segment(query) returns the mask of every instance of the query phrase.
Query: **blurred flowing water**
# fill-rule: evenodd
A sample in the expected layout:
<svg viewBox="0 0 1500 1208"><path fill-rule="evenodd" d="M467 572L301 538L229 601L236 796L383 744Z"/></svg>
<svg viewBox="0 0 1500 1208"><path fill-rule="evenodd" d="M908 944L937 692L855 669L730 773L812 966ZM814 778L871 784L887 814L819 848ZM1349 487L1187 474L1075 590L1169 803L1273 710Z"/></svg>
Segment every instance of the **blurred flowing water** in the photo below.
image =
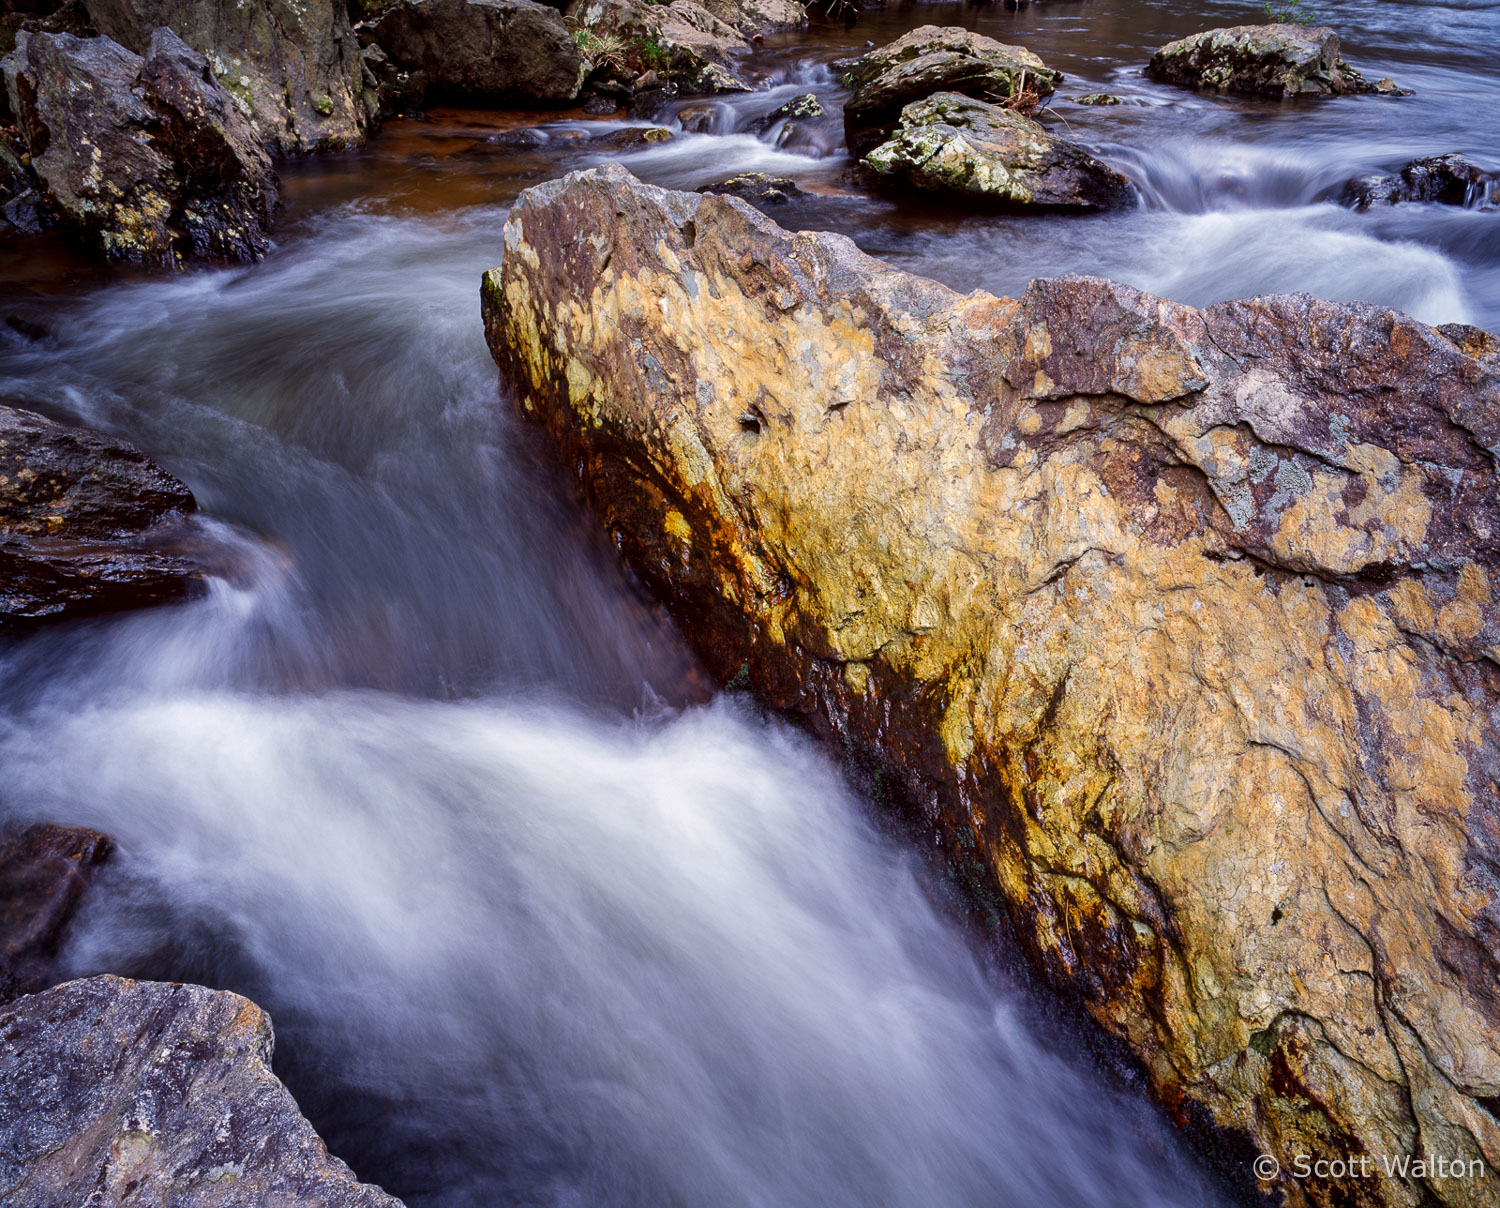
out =
<svg viewBox="0 0 1500 1208"><path fill-rule="evenodd" d="M498 260L506 206L525 185L621 153L586 147L571 132L627 125L552 114L541 147L521 152L490 140L518 116L447 111L395 124L361 152L286 167L289 208L276 251L262 266L150 280L85 268L55 244L0 244L0 303L29 334L0 330L0 397L132 438L190 484L237 571L193 605L55 628L0 649L0 815L100 826L121 845L67 955L71 970L194 980L250 994L274 1014L280 1072L338 1155L415 1206L581 1205L1204 1206L1249 1185L1210 1173L1081 1020L1029 985L1003 938L980 946L918 854L887 833L822 752L738 700L714 698L678 635L627 579L497 382L478 324L477 275ZM1257 19L1250 5L1089 2L1023 8L910 5L768 41L749 65L762 90L712 102L706 129L621 157L644 179L689 188L752 168L798 179L810 195L786 206L786 223L841 230L872 252L960 287L1014 293L1035 275L1099 272L1194 303L1291 288L1400 306L1425 320L1500 326L1500 218L1494 211L1406 205L1359 213L1333 203L1346 180L1448 150L1500 167L1500 4L1322 3L1318 13L1344 30L1350 61L1419 93L1294 105L1196 95L1149 84L1137 70L1158 44L1199 26ZM1140 207L1099 218L967 216L862 195L845 184L835 59L921 23L961 23L1031 46L1070 75L1049 116L1129 173ZM818 92L830 116L791 132L754 121L803 91ZM1091 109L1066 98L1103 89L1126 103Z"/></svg>

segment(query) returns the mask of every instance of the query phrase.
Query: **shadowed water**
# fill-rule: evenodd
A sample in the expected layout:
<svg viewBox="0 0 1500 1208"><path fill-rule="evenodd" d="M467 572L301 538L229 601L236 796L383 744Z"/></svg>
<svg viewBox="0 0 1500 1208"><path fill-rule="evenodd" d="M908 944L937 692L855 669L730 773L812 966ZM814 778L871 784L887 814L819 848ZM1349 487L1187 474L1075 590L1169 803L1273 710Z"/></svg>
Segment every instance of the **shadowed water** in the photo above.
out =
<svg viewBox="0 0 1500 1208"><path fill-rule="evenodd" d="M679 637L627 580L568 492L566 477L500 391L478 325L478 274L498 260L506 204L527 184L615 155L561 138L525 154L486 141L515 117L451 112L396 124L364 151L286 168L290 209L274 256L258 267L144 281L85 270L51 244L47 256L0 247L4 306L49 333L39 339L0 329L0 397L130 437L189 483L236 570L194 605L53 629L0 650L0 813L105 828L122 845L67 954L70 969L197 980L250 994L274 1014L280 1072L335 1152L415 1206L570 1205L1210 1206L1226 1196L1142 1093L1136 1076L1090 1046L1083 1021L1026 987L1003 940L981 949L918 857L878 827L826 756L738 701L714 700ZM919 5L772 40L754 63L763 91L717 102L709 129L625 157L644 179L689 188L749 168L797 178L813 195L786 208L787 222L839 230L877 254L960 287L1015 293L1037 274L1096 271L1197 304L1286 288L1389 303L1429 320L1500 324L1500 214L1422 205L1356 213L1331 200L1349 178L1445 150L1500 163L1500 107L1490 75L1500 27L1496 5L1324 4L1366 74L1393 75L1420 95L1299 106L1180 93L1139 77L1151 48L1198 25L1175 5L1100 1L1005 9ZM838 133L838 57L925 21L959 21L1032 46L1071 75L1054 117L1132 176L1141 205L1103 218L965 216L852 191ZM752 120L810 89L830 114L782 148L783 127L749 133ZM1105 89L1128 101L1104 110L1069 104L1066 96ZM609 127L566 113L544 121L551 132ZM1255 8L1222 4L1203 23L1254 19Z"/></svg>

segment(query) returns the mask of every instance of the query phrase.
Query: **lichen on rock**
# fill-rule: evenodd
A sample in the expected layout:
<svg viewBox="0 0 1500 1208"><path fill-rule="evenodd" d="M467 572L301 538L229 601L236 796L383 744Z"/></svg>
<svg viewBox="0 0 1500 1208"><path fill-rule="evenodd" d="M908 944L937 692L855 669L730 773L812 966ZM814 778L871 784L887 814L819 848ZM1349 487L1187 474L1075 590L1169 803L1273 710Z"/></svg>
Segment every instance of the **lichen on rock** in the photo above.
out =
<svg viewBox="0 0 1500 1208"><path fill-rule="evenodd" d="M1162 81L1199 88L1288 97L1373 92L1401 92L1387 80L1372 84L1342 58L1339 38L1332 28L1288 23L1215 28L1170 43L1153 54L1146 73Z"/></svg>
<svg viewBox="0 0 1500 1208"><path fill-rule="evenodd" d="M890 139L871 150L860 162L882 182L897 182L908 187L973 202L1020 207L1095 210L1130 205L1134 196L1129 180L1081 148L1015 111L953 93L939 93L906 106Z"/></svg>
<svg viewBox="0 0 1500 1208"><path fill-rule="evenodd" d="M955 292L872 260L839 235L786 232L735 198L665 192L612 166L533 188L510 212L503 262L482 288L487 337L525 412L546 425L625 558L675 614L721 682L742 674L761 697L843 748L879 760L944 834L970 835L1033 960L1137 1052L1164 1103L1185 1115L1194 1108L1292 1167L1296 1155L1371 1155L1373 1176L1278 1184L1297 1201L1323 1205L1492 1205L1492 1181L1386 1176L1381 1159L1433 1153L1494 1168L1500 1160L1496 853L1500 846L1500 358L1482 332L1433 329L1379 306L1280 296L1195 309L1091 277L1034 282L1019 300Z"/></svg>

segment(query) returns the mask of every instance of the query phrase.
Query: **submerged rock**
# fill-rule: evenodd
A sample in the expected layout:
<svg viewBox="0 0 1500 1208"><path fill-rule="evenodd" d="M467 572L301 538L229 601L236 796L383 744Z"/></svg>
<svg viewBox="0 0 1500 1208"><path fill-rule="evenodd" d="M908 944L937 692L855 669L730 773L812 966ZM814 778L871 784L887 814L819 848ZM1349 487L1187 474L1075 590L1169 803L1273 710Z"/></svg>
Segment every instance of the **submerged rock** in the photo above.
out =
<svg viewBox="0 0 1500 1208"><path fill-rule="evenodd" d="M922 26L848 64L845 80L853 89L844 110L846 136L851 153L858 157L889 136L906 105L940 92L954 92L994 101L1008 98L1016 102L1032 94L1038 98L1051 94L1063 77L1026 48L1004 44L960 27Z"/></svg>
<svg viewBox="0 0 1500 1208"><path fill-rule="evenodd" d="M343 0L83 0L98 30L138 54L147 54L155 29L168 26L187 44L207 57L217 79L229 90L266 145L280 155L349 147L362 143L375 122L375 97L366 91L363 62Z"/></svg>
<svg viewBox="0 0 1500 1208"><path fill-rule="evenodd" d="M1500 204L1500 174L1483 170L1460 155L1451 154L1414 160L1398 173L1350 181L1341 200L1363 210L1373 205L1416 202L1478 207Z"/></svg>
<svg viewBox="0 0 1500 1208"><path fill-rule="evenodd" d="M60 1204L169 1204L186 1208L400 1208L400 1202L372 1185L360 1184L345 1164L331 1155L270 1067L273 1039L270 1019L259 1007L238 995L197 986L141 982L103 975L67 983L0 1008L0 1200L9 1208L56 1208Z"/></svg>
<svg viewBox="0 0 1500 1208"><path fill-rule="evenodd" d="M954 93L939 93L905 107L892 137L868 153L861 164L881 181L986 204L1042 208L1105 209L1131 204L1134 196L1130 181L1073 143L1053 135L1036 122L1010 110Z"/></svg>
<svg viewBox="0 0 1500 1208"><path fill-rule="evenodd" d="M1326 95L1398 90L1388 81L1372 85L1341 58L1339 38L1331 28L1285 23L1211 29L1168 44L1152 55L1146 74L1165 82L1193 87L1277 96Z"/></svg>
<svg viewBox="0 0 1500 1208"><path fill-rule="evenodd" d="M876 760L966 859L982 859L1033 959L1138 1053L1163 1101L1186 1118L1194 1107L1278 1157L1371 1155L1369 1173L1278 1185L1302 1204L1488 1205L1489 1179L1391 1178L1380 1160L1422 1154L1489 1164L1500 1154L1497 902L1486 873L1500 854L1500 362L1390 309L1288 295L1193 309L1092 277L1035 281L1019 300L956 292L872 260L841 236L783 230L735 198L665 192L611 166L532 188L510 212L503 265L482 286L487 338L524 411L552 432L605 528L722 680L740 680L856 758Z"/></svg>
<svg viewBox="0 0 1500 1208"><path fill-rule="evenodd" d="M95 830L38 824L19 828L0 836L0 1004L18 995L41 990L54 983L53 969L66 929L84 893L95 868L106 860L114 848L111 839Z"/></svg>
<svg viewBox="0 0 1500 1208"><path fill-rule="evenodd" d="M105 37L79 39L70 35L22 33L14 53L3 61L6 90L50 211L87 245L107 259L174 268L193 259L252 261L264 254L278 196L278 181L259 138L200 56L167 29L154 33L144 59Z"/></svg>
<svg viewBox="0 0 1500 1208"><path fill-rule="evenodd" d="M196 505L188 489L129 444L88 430L59 424L32 413L0 405L0 630L69 616L148 605L195 595L202 589L206 570L192 549L185 526Z"/></svg>
<svg viewBox="0 0 1500 1208"><path fill-rule="evenodd" d="M585 65L578 46L556 9L532 0L398 0L373 24L372 33L383 52L400 70L421 76L423 100L490 105L506 102L568 102L577 97L585 77Z"/></svg>

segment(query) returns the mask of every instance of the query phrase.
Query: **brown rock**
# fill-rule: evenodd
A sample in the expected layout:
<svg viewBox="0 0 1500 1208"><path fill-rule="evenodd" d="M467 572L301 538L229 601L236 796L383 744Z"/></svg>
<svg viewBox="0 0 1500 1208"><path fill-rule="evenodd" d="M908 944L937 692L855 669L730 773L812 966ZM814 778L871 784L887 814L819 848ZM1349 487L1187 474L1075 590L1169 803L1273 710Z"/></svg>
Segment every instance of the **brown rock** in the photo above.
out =
<svg viewBox="0 0 1500 1208"><path fill-rule="evenodd" d="M206 572L187 531L187 521L196 506L188 489L129 444L83 429L59 424L32 413L0 405L0 631L41 621L180 599L201 592Z"/></svg>
<svg viewBox="0 0 1500 1208"><path fill-rule="evenodd" d="M1292 295L1193 309L1090 277L1035 282L1020 300L960 294L871 260L838 235L786 232L736 199L663 192L611 167L535 187L510 212L504 262L483 284L487 336L524 409L552 432L604 526L724 681L740 672L764 699L848 750L883 763L949 838L971 834L1035 961L1135 1050L1168 1105L1196 1105L1293 1169L1296 1156L1370 1156L1371 1175L1278 1184L1292 1202L1326 1205L1493 1205L1493 1178L1387 1177L1382 1162L1422 1154L1494 1167L1500 1159L1500 907L1492 871L1500 848L1500 481L1500 386L1496 363L1395 311Z"/></svg>
<svg viewBox="0 0 1500 1208"><path fill-rule="evenodd" d="M114 848L110 838L94 830L39 824L15 829L0 837L0 1002L45 988L54 982L53 966L67 927L85 891L95 867L103 863Z"/></svg>

